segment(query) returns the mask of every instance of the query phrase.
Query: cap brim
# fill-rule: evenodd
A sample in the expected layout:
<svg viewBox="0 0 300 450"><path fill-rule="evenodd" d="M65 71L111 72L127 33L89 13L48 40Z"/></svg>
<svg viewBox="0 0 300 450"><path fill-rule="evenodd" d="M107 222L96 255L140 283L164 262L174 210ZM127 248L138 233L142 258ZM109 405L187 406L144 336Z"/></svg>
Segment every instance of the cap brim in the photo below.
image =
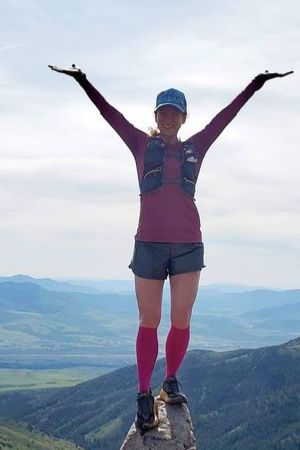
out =
<svg viewBox="0 0 300 450"><path fill-rule="evenodd" d="M155 113L159 108L160 108L164 106L171 106L177 109L184 114L186 113L186 111L178 105L174 105L173 103L161 103L163 104L159 104L154 110Z"/></svg>

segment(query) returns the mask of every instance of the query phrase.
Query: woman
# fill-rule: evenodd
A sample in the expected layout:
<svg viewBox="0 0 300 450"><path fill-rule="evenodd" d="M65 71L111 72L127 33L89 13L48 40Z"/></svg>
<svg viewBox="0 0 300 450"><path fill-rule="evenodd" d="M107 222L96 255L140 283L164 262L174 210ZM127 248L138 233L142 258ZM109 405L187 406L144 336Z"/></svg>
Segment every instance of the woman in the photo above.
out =
<svg viewBox="0 0 300 450"><path fill-rule="evenodd" d="M136 341L138 388L136 426L144 431L158 425L157 407L150 386L151 378L158 352L157 328L160 322L164 280L169 276L171 296L171 325L166 342L166 374L160 394L161 399L169 403L186 403L187 399L178 382L176 375L188 348L190 333L190 319L197 292L201 270L204 266L203 257L203 246L198 212L194 200L195 186L203 158L211 145L249 99L268 79L285 76L292 72L283 74L266 72L255 77L247 87L201 131L182 143L178 138L178 131L185 122L187 114L187 104L184 94L176 89L169 89L160 93L157 97L154 113L158 131L150 136L132 125L113 107L104 98L87 79L85 74L73 64L69 70L49 65L52 70L72 76L81 86L106 120L120 136L131 151L135 159L140 187L140 215L133 256L130 267L135 275L135 284L140 320Z"/></svg>

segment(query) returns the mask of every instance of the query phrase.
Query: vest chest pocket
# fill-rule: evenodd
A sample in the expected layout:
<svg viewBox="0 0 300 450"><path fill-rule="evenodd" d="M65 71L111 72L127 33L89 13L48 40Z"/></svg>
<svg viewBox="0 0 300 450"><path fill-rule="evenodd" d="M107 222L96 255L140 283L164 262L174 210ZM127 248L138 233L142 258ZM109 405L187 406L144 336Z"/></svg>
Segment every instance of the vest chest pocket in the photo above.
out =
<svg viewBox="0 0 300 450"><path fill-rule="evenodd" d="M188 141L183 144L183 159L181 167L181 187L189 196L194 197L197 178L196 171L196 162L197 164L196 151L194 145Z"/></svg>
<svg viewBox="0 0 300 450"><path fill-rule="evenodd" d="M144 174L141 184L141 193L152 192L150 191L155 191L161 188L163 184L163 170L161 166L160 166L150 170Z"/></svg>
<svg viewBox="0 0 300 450"><path fill-rule="evenodd" d="M145 153L144 171L142 179L140 185L141 194L149 192L155 191L161 188L163 184L163 167L165 151L165 144L161 139L157 138L152 138L149 142L146 148Z"/></svg>

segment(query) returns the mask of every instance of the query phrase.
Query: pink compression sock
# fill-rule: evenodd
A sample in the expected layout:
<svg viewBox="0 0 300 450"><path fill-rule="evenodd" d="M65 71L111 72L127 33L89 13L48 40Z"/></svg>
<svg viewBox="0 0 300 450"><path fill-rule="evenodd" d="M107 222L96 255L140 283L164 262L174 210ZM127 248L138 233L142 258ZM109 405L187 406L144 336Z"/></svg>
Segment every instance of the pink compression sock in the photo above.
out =
<svg viewBox="0 0 300 450"><path fill-rule="evenodd" d="M166 378L173 376L175 376L183 360L187 350L189 342L190 334L190 326L184 329L177 328L172 325L168 334L166 342Z"/></svg>
<svg viewBox="0 0 300 450"><path fill-rule="evenodd" d="M137 369L138 380L139 386L139 392L149 392L151 378L155 363L157 358L158 352L158 345L157 328L150 328L141 326L139 328L136 340Z"/></svg>

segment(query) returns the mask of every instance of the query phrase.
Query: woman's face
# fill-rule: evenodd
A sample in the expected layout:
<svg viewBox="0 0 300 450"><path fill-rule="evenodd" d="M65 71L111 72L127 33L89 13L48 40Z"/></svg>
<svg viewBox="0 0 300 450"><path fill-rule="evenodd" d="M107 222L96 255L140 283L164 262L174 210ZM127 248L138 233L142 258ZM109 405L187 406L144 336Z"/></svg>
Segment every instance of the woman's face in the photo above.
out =
<svg viewBox="0 0 300 450"><path fill-rule="evenodd" d="M187 115L184 114L175 107L166 105L161 107L156 111L155 116L156 122L159 130L161 134L169 137L173 136L177 136L177 134L181 126L185 121Z"/></svg>

